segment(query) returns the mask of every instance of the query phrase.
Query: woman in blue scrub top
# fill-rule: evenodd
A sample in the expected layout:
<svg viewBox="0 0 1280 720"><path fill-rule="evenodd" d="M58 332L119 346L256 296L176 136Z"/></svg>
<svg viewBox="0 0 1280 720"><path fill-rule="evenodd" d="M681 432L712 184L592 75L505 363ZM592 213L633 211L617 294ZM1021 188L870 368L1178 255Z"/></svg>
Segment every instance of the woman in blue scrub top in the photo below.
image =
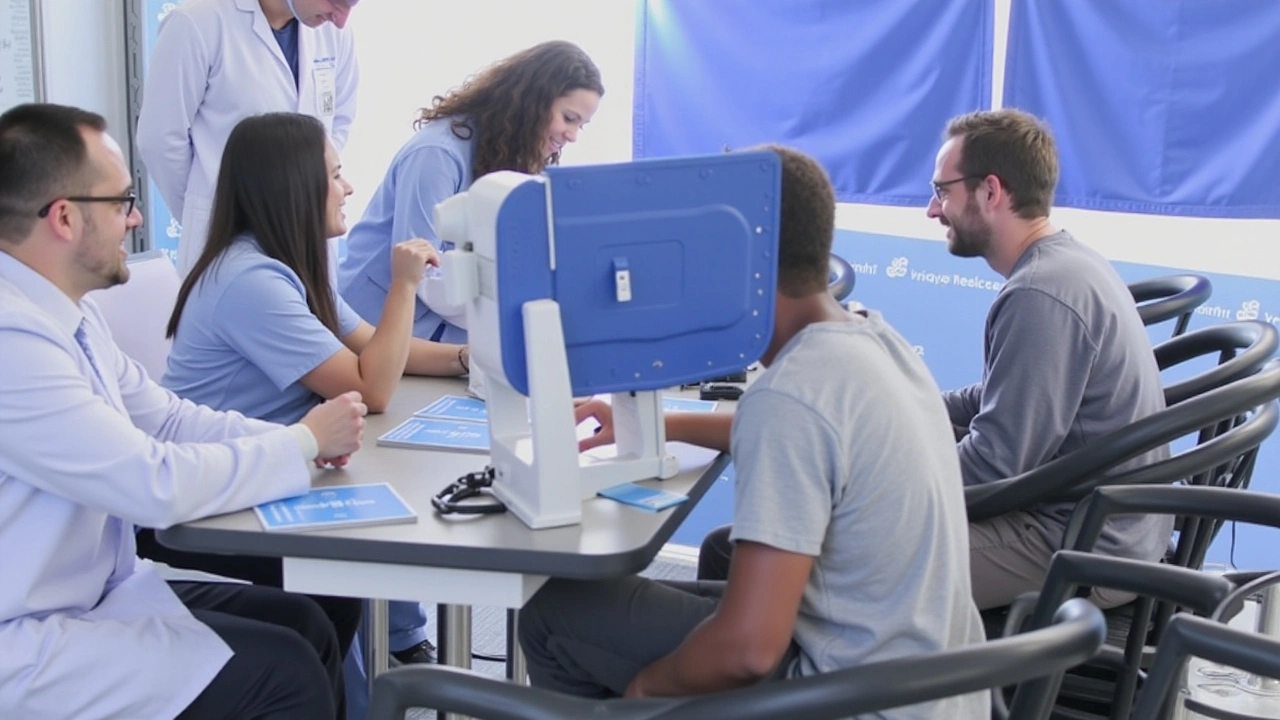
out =
<svg viewBox="0 0 1280 720"><path fill-rule="evenodd" d="M329 282L327 238L346 232L342 207L352 188L341 176L337 154L319 120L295 113L273 113L246 118L231 132L221 165L208 241L183 284L167 332L174 339L162 385L195 402L265 420L292 423L325 398L358 389L372 412L384 410L402 374L457 376L468 371L468 348L412 338L411 331L415 288L428 265L437 262L436 250L425 240L405 241L387 250L392 281L377 328L364 321L337 296ZM139 554L179 566L196 568L266 584L280 583L280 560L248 557L205 556L176 552L158 545L146 530L139 537ZM350 622L343 643L350 643L356 624Z"/></svg>
<svg viewBox="0 0 1280 720"><path fill-rule="evenodd" d="M497 62L446 95L435 97L416 122L417 133L400 149L362 217L347 236L348 255L338 271L340 293L353 309L368 321L382 311L392 275L387 248L408 238L424 237L444 251L431 219L435 204L469 188L475 178L503 169L535 174L558 162L562 151L594 115L604 90L597 67L578 46L564 41L544 42ZM465 343L466 332L429 308L420 296L415 304L413 330L415 337Z"/></svg>

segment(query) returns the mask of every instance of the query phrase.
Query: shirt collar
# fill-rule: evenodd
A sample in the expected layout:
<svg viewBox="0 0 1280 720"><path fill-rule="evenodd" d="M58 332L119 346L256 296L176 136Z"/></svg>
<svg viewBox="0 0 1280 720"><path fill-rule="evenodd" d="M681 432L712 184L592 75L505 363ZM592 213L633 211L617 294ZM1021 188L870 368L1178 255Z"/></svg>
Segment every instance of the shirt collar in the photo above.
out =
<svg viewBox="0 0 1280 720"><path fill-rule="evenodd" d="M0 276L8 280L36 306L73 336L84 318L84 313L80 306L73 302L65 293L46 278L17 259L5 252L0 251Z"/></svg>

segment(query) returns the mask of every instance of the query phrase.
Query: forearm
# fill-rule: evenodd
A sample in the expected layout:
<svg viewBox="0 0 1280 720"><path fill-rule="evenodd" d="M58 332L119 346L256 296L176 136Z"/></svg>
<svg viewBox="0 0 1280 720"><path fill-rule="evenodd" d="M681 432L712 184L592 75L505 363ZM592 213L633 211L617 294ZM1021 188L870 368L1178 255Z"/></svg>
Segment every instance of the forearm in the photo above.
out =
<svg viewBox="0 0 1280 720"><path fill-rule="evenodd" d="M741 687L755 683L768 672L751 666L747 659L749 655L734 634L720 627L716 616L712 616L692 631L685 641L672 652L641 670L634 682L639 693L644 696L667 697L685 696L709 693Z"/></svg>
<svg viewBox="0 0 1280 720"><path fill-rule="evenodd" d="M371 408L383 409L392 395L407 367L412 336L412 326L415 295L413 286L407 283L392 281L380 321L366 345L358 353L359 372L361 379L361 390Z"/></svg>
<svg viewBox="0 0 1280 720"><path fill-rule="evenodd" d="M454 377L469 373L470 358L464 345L442 343L416 338L411 341L408 361L405 373L414 375L444 377Z"/></svg>
<svg viewBox="0 0 1280 720"><path fill-rule="evenodd" d="M729 452L732 421L732 415L727 413L668 413L666 417L666 440L684 442L722 452Z"/></svg>

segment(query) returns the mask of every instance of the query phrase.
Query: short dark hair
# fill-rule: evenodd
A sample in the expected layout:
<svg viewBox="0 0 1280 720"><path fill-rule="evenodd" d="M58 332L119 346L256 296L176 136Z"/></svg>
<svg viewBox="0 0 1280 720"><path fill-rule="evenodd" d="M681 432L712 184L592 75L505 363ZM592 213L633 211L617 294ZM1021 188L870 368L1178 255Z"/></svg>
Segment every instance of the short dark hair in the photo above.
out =
<svg viewBox="0 0 1280 720"><path fill-rule="evenodd" d="M22 241L32 232L40 207L60 196L86 194L94 179L88 160L88 147L81 133L82 127L102 132L106 130L106 121L101 115L69 106L41 103L17 105L0 116L0 238L13 244Z"/></svg>
<svg viewBox="0 0 1280 720"><path fill-rule="evenodd" d="M775 151L782 159L782 167L778 263L778 290L788 297L796 298L827 291L829 280L830 256L835 226L835 193L826 171L815 159L795 149L774 145L758 148Z"/></svg>
<svg viewBox="0 0 1280 720"><path fill-rule="evenodd" d="M493 64L445 95L434 97L430 107L422 109L415 126L434 120L449 119L454 135L462 139L475 138L473 172L475 179L500 169L528 173L541 172L545 164L558 164L558 151L548 160L544 153L544 139L550 110L555 100L578 89L590 90L602 96L605 91L598 68L581 47L566 41L548 41L526 49Z"/></svg>
<svg viewBox="0 0 1280 720"><path fill-rule="evenodd" d="M326 206L329 189L329 173L324 159L327 136L323 123L313 117L295 113L278 112L246 117L230 133L222 155L206 244L181 287L165 335L175 336L185 304L198 281L243 233L252 235L264 254L288 266L301 279L310 311L335 335L339 334L336 306L329 277L326 229Z"/></svg>
<svg viewBox="0 0 1280 720"><path fill-rule="evenodd" d="M1008 191L1014 213L1025 220L1048 216L1059 175L1058 159L1054 139L1047 125L1036 117L1020 110L1006 109L975 112L953 118L947 125L946 138L962 138L959 171L963 176L977 178L995 175ZM977 179L965 181L970 188L976 187Z"/></svg>

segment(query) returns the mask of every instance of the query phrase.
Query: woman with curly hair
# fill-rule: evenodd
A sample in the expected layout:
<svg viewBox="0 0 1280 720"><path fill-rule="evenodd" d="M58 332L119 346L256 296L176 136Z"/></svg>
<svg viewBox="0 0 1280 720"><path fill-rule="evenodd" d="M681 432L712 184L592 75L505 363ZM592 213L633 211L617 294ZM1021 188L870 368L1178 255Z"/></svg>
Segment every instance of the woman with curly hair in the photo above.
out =
<svg viewBox="0 0 1280 720"><path fill-rule="evenodd" d="M443 96L436 96L415 122L416 134L400 149L362 217L348 235L349 254L339 270L339 290L348 304L367 320L376 321L385 302L390 281L390 247L410 238L426 238L444 251L431 217L435 204L469 188L474 180L493 171L506 170L535 174L558 162L565 144L575 142L579 131L594 115L604 90L597 67L581 49L570 42L550 41L531 47L492 65ZM414 336L431 340L466 343L466 332L427 306L420 296L415 309Z"/></svg>

